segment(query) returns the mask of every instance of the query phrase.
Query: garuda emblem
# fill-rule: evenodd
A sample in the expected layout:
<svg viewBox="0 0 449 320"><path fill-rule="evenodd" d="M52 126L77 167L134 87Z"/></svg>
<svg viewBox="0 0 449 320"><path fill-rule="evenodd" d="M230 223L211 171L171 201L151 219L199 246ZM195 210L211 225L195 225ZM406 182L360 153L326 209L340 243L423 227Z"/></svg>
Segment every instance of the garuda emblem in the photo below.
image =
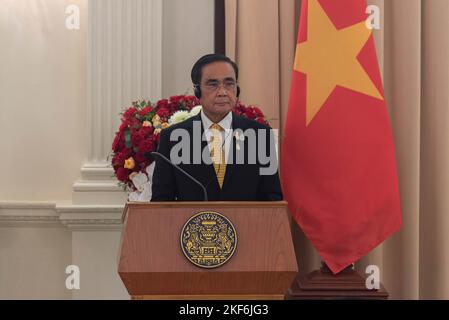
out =
<svg viewBox="0 0 449 320"><path fill-rule="evenodd" d="M189 261L200 267L207 268L213 268L221 266L231 258L236 248L237 242L237 236L235 228L229 219L220 213L209 211L204 211L192 216L185 224L182 230L180 239L182 251Z"/></svg>

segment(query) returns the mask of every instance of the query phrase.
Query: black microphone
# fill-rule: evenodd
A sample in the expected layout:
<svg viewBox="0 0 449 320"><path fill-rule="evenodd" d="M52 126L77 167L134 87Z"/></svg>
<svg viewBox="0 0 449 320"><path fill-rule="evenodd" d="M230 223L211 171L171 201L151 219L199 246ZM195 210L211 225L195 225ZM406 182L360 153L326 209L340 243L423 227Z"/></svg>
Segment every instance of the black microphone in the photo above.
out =
<svg viewBox="0 0 449 320"><path fill-rule="evenodd" d="M151 152L150 155L156 155L175 168L186 176L188 177L198 185L200 186L203 191L204 195L204 201L208 201L208 196L207 191L204 185L196 179L191 175L177 165L175 165L172 161L162 154L158 152Z"/></svg>

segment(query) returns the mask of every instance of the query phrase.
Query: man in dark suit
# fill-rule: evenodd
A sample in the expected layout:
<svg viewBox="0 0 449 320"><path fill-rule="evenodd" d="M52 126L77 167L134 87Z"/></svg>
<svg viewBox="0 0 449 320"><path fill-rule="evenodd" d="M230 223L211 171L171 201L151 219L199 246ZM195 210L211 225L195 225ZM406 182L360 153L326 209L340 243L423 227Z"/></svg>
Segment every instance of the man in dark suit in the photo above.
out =
<svg viewBox="0 0 449 320"><path fill-rule="evenodd" d="M202 57L193 66L191 75L195 93L203 107L198 115L161 131L158 151L192 176L205 186L210 201L276 201L283 199L277 167L277 160L272 129L255 121L238 116L232 112L236 105L240 90L237 84L238 68L236 64L224 55L211 54ZM152 201L195 201L204 199L202 189L196 183L161 159L157 157L152 184Z"/></svg>

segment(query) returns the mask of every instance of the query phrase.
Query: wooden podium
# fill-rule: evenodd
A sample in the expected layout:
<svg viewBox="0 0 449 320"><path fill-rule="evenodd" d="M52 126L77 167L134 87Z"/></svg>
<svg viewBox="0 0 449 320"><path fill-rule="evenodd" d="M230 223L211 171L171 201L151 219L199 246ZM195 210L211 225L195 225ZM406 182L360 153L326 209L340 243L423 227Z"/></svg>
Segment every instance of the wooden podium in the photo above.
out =
<svg viewBox="0 0 449 320"><path fill-rule="evenodd" d="M124 224L119 255L118 272L132 299L283 299L296 276L298 269L292 240L289 215L286 201L278 202L173 202L127 203L124 210L123 219ZM201 211L214 211L226 216L234 225L238 238L236 249L230 260L220 267L209 269L199 267L190 262L183 254L180 243L180 237L182 229L187 220Z"/></svg>

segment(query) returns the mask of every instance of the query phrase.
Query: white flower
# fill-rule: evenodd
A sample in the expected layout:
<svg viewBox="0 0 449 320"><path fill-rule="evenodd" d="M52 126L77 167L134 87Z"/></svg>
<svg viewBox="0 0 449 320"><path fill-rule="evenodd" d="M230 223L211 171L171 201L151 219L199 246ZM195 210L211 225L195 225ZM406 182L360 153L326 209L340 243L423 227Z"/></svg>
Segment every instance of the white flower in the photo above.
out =
<svg viewBox="0 0 449 320"><path fill-rule="evenodd" d="M137 202L150 202L152 197L152 177L155 165L154 160L153 163L146 168L146 175L143 173L137 173L133 174L132 180L137 189L136 191L128 193L128 201Z"/></svg>
<svg viewBox="0 0 449 320"><path fill-rule="evenodd" d="M144 187L144 186L148 181L148 177L145 173L139 172L139 173L135 175L131 178L134 185L137 189L139 192L143 191Z"/></svg>
<svg viewBox="0 0 449 320"><path fill-rule="evenodd" d="M200 105L196 105L198 106L193 107L190 112L191 117L192 116L196 116L202 109L202 106Z"/></svg>
<svg viewBox="0 0 449 320"><path fill-rule="evenodd" d="M128 194L128 201L134 202L138 201L139 197L141 193L136 191L134 192L132 192Z"/></svg>
<svg viewBox="0 0 449 320"><path fill-rule="evenodd" d="M181 110L176 112L170 117L168 121L169 125L171 125L179 123L184 121L196 115L202 110L202 106L200 105L198 105L191 109L189 113L189 111Z"/></svg>
<svg viewBox="0 0 449 320"><path fill-rule="evenodd" d="M168 122L171 125L176 124L182 122L186 120L191 116L188 111L183 110L175 112L169 119Z"/></svg>

